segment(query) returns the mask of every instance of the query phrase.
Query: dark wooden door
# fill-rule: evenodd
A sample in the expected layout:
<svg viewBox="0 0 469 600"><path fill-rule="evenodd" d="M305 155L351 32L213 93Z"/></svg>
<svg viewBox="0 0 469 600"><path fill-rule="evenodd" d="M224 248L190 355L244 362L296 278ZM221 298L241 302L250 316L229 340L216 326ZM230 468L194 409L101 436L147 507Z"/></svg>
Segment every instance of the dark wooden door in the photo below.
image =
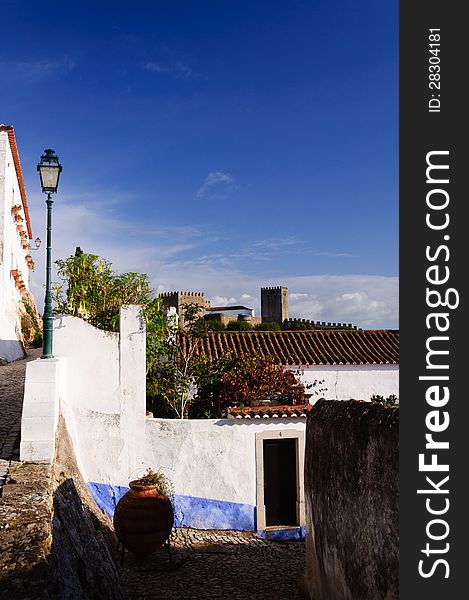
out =
<svg viewBox="0 0 469 600"><path fill-rule="evenodd" d="M283 439L268 439L263 441L264 467L264 500L266 516L266 526L282 525L280 526L297 525L297 467L296 462L297 446L295 438L287 438Z"/></svg>

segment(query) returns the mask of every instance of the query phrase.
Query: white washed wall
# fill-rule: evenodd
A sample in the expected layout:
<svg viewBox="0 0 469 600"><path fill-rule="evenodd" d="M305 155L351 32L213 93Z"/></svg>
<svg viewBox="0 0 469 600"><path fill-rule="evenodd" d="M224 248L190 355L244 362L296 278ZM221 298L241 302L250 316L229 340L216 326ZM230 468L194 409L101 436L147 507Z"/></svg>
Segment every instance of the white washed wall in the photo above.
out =
<svg viewBox="0 0 469 600"><path fill-rule="evenodd" d="M63 385L55 386L55 403L60 398L60 407L73 443L78 464L98 505L111 515L121 496L127 491L129 481L140 476L149 468L163 471L174 484L177 524L201 528L256 529L256 513L259 494L259 454L262 444L256 443L266 432L273 437L280 432L297 437L302 445L306 422L304 418L238 420L234 419L192 420L156 419L146 417L145 396L145 327L139 306L122 308L120 334L108 333L98 330L79 319L68 316L57 317L54 323L54 352L63 376ZM47 370L47 360L28 363L24 415L48 417L43 422L50 438L50 417L55 409L43 401L44 393L40 372ZM351 386L356 373L334 369L326 373L346 386L349 375ZM34 454L34 446L22 437L22 451ZM40 436L36 426L32 441L46 438ZM380 394L387 391L381 387Z"/></svg>
<svg viewBox="0 0 469 600"><path fill-rule="evenodd" d="M15 204L22 204L21 196L7 133L6 131L0 131L0 357L8 361L14 360L24 356L24 351L21 342L21 328L18 313L18 305L21 296L15 285L15 281L11 274L11 269L18 269L21 273L27 290L29 290L29 270L25 260L27 252L22 248L15 222L11 214L11 207Z"/></svg>
<svg viewBox="0 0 469 600"><path fill-rule="evenodd" d="M269 430L273 431L294 430L304 431L306 418L286 419L202 419L180 420L147 418L146 425L145 467L161 468L171 477L179 494L198 497L210 497L228 501L255 504L256 467L255 444L256 433Z"/></svg>
<svg viewBox="0 0 469 600"><path fill-rule="evenodd" d="M310 398L314 401L322 397L331 400L347 400L352 399L369 401L372 395L376 394L386 397L393 394L399 397L399 365L320 365L302 368L301 381L306 384L324 381L306 391L313 396Z"/></svg>

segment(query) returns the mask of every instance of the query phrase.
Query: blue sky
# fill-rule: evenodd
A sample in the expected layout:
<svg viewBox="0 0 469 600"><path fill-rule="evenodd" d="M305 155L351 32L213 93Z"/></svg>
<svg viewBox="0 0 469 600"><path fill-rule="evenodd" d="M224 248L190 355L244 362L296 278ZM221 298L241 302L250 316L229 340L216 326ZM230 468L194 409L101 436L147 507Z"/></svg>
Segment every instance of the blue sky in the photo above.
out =
<svg viewBox="0 0 469 600"><path fill-rule="evenodd" d="M351 321L362 327L398 327L398 9L396 0L320 1L198 0L69 2L47 6L33 1L0 1L2 19L9 24L2 32L0 122L15 126L35 235L44 238L45 207L34 166L45 147L55 148L64 168L54 208L54 258L65 258L78 246L109 259L116 269L147 272L157 290L187 289L204 292L217 304L236 302L259 308L259 288L264 285L289 285L291 316L330 321ZM40 304L42 299L43 253L39 250L31 286Z"/></svg>

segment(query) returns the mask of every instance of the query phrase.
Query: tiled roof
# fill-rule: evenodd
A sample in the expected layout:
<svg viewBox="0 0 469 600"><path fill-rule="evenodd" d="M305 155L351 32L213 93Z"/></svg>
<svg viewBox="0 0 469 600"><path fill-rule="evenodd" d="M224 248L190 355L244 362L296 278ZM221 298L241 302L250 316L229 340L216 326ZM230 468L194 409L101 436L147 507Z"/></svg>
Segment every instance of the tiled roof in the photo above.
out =
<svg viewBox="0 0 469 600"><path fill-rule="evenodd" d="M399 364L399 330L311 330L307 331L252 331L246 332L234 331L212 332L207 334L197 342L196 353L205 355L211 360L219 358L230 352L234 356L252 356L271 357L277 364L301 366L319 365ZM187 346L187 338L182 336L182 349L185 353Z"/></svg>
<svg viewBox="0 0 469 600"><path fill-rule="evenodd" d="M13 126L10 125L6 126L0 126L0 130L6 131L8 136L17 178L21 196L24 211L26 219L26 222L29 238L32 239L32 231L31 226L28 206L22 172L16 140Z"/></svg>
<svg viewBox="0 0 469 600"><path fill-rule="evenodd" d="M261 419L274 418L296 418L301 417L306 418L312 407L311 403L291 406L287 405L277 406L232 407L228 408L228 418L245 419Z"/></svg>

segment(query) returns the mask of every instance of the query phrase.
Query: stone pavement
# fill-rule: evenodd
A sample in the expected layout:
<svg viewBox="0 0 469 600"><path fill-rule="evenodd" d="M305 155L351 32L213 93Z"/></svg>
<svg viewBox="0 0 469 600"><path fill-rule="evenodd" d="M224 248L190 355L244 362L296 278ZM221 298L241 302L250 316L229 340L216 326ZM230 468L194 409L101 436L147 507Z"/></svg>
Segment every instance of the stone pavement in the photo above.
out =
<svg viewBox="0 0 469 600"><path fill-rule="evenodd" d="M162 597L169 600L225 599L242 600L255 600L268 599L285 600L305 598L302 592L302 577L304 572L305 546L303 542L276 542L263 540L251 533L228 531L205 531L190 529L177 529L171 535L172 555L175 565L171 570L167 551L161 548L145 559L138 559L126 552L123 565L120 569L123 585L129 600L144 600ZM115 549L115 560L119 560L119 553Z"/></svg>
<svg viewBox="0 0 469 600"><path fill-rule="evenodd" d="M26 363L39 357L42 352L41 348L29 350L26 358L19 360L0 366L0 495L9 467L11 460L18 460L22 409Z"/></svg>

